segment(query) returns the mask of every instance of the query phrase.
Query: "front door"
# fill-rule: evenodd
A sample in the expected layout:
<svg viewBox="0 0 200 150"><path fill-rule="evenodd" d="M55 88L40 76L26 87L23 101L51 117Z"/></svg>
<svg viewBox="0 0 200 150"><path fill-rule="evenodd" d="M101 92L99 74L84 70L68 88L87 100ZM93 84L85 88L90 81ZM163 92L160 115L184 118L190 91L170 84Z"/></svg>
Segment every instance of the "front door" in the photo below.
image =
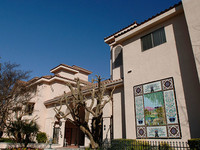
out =
<svg viewBox="0 0 200 150"><path fill-rule="evenodd" d="M78 127L72 123L68 121L66 121L65 126L65 140L67 145L84 145L84 137L85 137L82 131L80 131L79 127Z"/></svg>
<svg viewBox="0 0 200 150"><path fill-rule="evenodd" d="M65 128L65 134L66 138L65 136L66 140L67 143L65 144L70 145L71 145L71 137L72 133L71 135L72 129L73 128Z"/></svg>

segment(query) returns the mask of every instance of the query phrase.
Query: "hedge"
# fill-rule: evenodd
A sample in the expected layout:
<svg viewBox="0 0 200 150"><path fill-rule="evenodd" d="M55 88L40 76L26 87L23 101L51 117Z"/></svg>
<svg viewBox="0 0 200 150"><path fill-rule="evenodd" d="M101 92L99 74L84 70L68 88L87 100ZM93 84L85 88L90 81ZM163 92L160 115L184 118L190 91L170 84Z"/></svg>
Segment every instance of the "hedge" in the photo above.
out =
<svg viewBox="0 0 200 150"><path fill-rule="evenodd" d="M13 139L7 138L0 138L0 142L1 142L14 143Z"/></svg>
<svg viewBox="0 0 200 150"><path fill-rule="evenodd" d="M192 139L188 140L188 144L189 144L191 150L199 150L200 148L200 138L194 138L196 139Z"/></svg>
<svg viewBox="0 0 200 150"><path fill-rule="evenodd" d="M39 132L36 137L36 139L38 142L39 143L46 143L47 139L47 136L45 132Z"/></svg>

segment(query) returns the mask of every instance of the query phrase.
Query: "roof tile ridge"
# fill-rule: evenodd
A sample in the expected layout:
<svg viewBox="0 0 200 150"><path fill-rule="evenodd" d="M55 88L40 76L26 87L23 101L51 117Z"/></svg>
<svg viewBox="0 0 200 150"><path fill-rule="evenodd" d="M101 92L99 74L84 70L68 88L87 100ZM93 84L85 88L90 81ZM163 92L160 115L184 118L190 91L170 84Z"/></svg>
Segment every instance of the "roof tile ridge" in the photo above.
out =
<svg viewBox="0 0 200 150"><path fill-rule="evenodd" d="M68 67L69 68L73 69L77 71L76 69L75 69L71 66L64 64L60 64L50 70L51 71L55 69L60 66Z"/></svg>
<svg viewBox="0 0 200 150"><path fill-rule="evenodd" d="M121 29L114 33L109 36L105 37L104 40L108 39L110 37L115 35L116 34L121 34L118 32L120 32L126 29L127 28L131 27L131 26L135 24L137 25L131 28L137 27L138 24L135 20L134 22L127 26Z"/></svg>
<svg viewBox="0 0 200 150"><path fill-rule="evenodd" d="M159 16L172 9L180 5L182 2L180 1L179 3L175 4L172 6L171 6L168 8L160 12L155 15L153 15L153 16L146 19L140 23L139 22L138 26L133 27L135 28L138 27L143 24L157 17L158 16ZM132 29L125 31L115 36L116 37L118 37L123 34L133 29L132 27Z"/></svg>
<svg viewBox="0 0 200 150"><path fill-rule="evenodd" d="M45 75L40 78L50 79L56 75Z"/></svg>
<svg viewBox="0 0 200 150"><path fill-rule="evenodd" d="M30 83L35 82L38 78L39 80L39 77L34 77L26 82Z"/></svg>
<svg viewBox="0 0 200 150"><path fill-rule="evenodd" d="M113 34L111 34L111 35L104 38L104 40L105 40L112 36L117 37L118 37L123 34L135 28L136 28L145 23L162 14L178 6L182 4L181 0L180 2L177 2L179 3L172 5L174 6L171 6L168 8L160 12L155 15L152 15L154 16L147 18L149 19L146 19L140 23L137 23L137 26L135 26L129 29L126 28L128 28L136 22L136 21L130 25L126 27L125 27L122 29L118 31ZM127 29L128 30L124 31L123 30ZM121 32L122 31L124 32ZM122 33L119 33L120 32ZM115 35L116 34L118 35Z"/></svg>

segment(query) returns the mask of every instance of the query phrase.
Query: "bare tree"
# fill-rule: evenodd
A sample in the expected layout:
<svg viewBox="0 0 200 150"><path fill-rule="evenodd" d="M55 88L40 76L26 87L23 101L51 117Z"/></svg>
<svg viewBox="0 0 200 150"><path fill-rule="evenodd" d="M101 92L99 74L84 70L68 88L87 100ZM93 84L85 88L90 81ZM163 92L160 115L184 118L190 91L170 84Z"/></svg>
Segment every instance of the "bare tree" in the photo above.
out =
<svg viewBox="0 0 200 150"><path fill-rule="evenodd" d="M3 133L5 129L9 127L9 126L13 120L13 115L15 112L19 112L19 110L22 110L22 107L26 106L34 92L36 91L36 87L28 85L28 83L21 80L25 80L29 78L29 73L31 73L27 71L23 71L19 69L19 65L14 63L6 62L4 63L0 63L0 112L0 129L1 133ZM22 115L26 115L25 111L20 113L22 117Z"/></svg>
<svg viewBox="0 0 200 150"><path fill-rule="evenodd" d="M60 119L63 118L67 119L74 123L75 125L79 127L82 132L89 138L90 142L91 148L98 148L101 141L102 124L103 118L102 119L103 114L103 110L105 106L108 102L112 101L113 96L114 88L110 91L110 96L109 94L105 100L106 85L101 82L101 77L97 75L97 80L93 80L93 84L96 81L97 83L92 85L91 87L87 89L87 92L83 92L82 88L81 88L79 79L76 80L76 85L75 89L70 83L67 83L67 85L70 89L70 94L66 94L65 92L60 101L60 105L58 109L55 105L55 107L56 117ZM63 101L67 108L66 112L61 111L63 105ZM91 120L91 128L90 125L89 120ZM70 119L70 115L71 117L73 119Z"/></svg>

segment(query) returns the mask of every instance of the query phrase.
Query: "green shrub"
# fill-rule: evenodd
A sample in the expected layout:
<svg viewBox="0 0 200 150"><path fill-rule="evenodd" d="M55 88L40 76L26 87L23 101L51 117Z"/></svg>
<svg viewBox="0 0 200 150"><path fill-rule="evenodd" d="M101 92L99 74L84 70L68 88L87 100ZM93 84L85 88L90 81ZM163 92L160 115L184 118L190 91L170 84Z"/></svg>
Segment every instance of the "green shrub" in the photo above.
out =
<svg viewBox="0 0 200 150"><path fill-rule="evenodd" d="M111 141L111 146L110 150L125 150L123 149L130 150L139 150L137 149L144 150L150 150L151 148L151 147L148 143L148 142L137 141L132 139L115 139Z"/></svg>
<svg viewBox="0 0 200 150"><path fill-rule="evenodd" d="M47 139L47 136L45 132L39 132L36 137L36 139L38 142L39 143L46 143Z"/></svg>
<svg viewBox="0 0 200 150"><path fill-rule="evenodd" d="M199 150L200 148L200 138L195 138L197 139L192 139L188 140L188 144L189 144L191 150Z"/></svg>
<svg viewBox="0 0 200 150"><path fill-rule="evenodd" d="M109 150L154 150L152 149L158 150L156 149L163 150L172 150L172 149L168 143L162 142L158 145L157 144L153 145L150 144L150 142L144 141L137 141L133 139L113 139L111 142L111 148L110 146Z"/></svg>
<svg viewBox="0 0 200 150"><path fill-rule="evenodd" d="M0 138L0 142L1 142L14 143L13 139L7 138Z"/></svg>
<svg viewBox="0 0 200 150"><path fill-rule="evenodd" d="M172 150L171 146L169 144L165 142L163 143L162 141L159 146L159 150Z"/></svg>

